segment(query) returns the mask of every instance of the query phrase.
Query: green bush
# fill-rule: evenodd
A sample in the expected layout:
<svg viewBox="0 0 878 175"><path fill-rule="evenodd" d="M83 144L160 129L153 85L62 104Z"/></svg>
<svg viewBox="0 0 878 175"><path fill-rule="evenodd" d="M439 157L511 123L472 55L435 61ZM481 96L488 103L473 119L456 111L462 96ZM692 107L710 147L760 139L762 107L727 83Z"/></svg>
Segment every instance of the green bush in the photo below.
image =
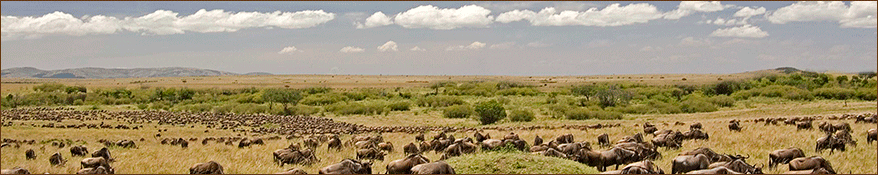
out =
<svg viewBox="0 0 878 175"><path fill-rule="evenodd" d="M406 101L398 101L400 102L396 102L388 104L388 109L389 107L391 111L406 111L410 110L410 106L411 106L410 102Z"/></svg>
<svg viewBox="0 0 878 175"><path fill-rule="evenodd" d="M514 95L523 96L533 96L539 94L539 91L535 89L531 88L523 88L517 87L515 88L511 88L500 90L496 92L497 95L508 96L516 96Z"/></svg>
<svg viewBox="0 0 878 175"><path fill-rule="evenodd" d="M622 113L611 111L606 111L597 109L593 110L586 108L574 108L576 109L571 109L566 112L567 119L577 120L596 119L602 119L606 120L611 119L622 119Z"/></svg>
<svg viewBox="0 0 878 175"><path fill-rule="evenodd" d="M875 101L878 96L878 90L877 92L875 88L858 88L856 92L856 98L858 98L862 100L871 101Z"/></svg>
<svg viewBox="0 0 878 175"><path fill-rule="evenodd" d="M823 98L824 99L832 99L845 100L847 99L856 97L857 92L855 90L843 88L834 87L832 88L820 88L813 90L813 92L814 96Z"/></svg>
<svg viewBox="0 0 878 175"><path fill-rule="evenodd" d="M474 110L478 115L479 120L483 125L487 124L491 124L502 119L506 117L505 108L500 103L495 100L485 102L477 103Z"/></svg>
<svg viewBox="0 0 878 175"><path fill-rule="evenodd" d="M302 99L299 103L307 105L317 106L322 105L327 105L339 102L346 101L349 99L347 96L337 93L323 93L319 94L316 94L310 95Z"/></svg>
<svg viewBox="0 0 878 175"><path fill-rule="evenodd" d="M678 106L674 104L668 103L658 100L648 100L645 104L640 104L630 105L616 110L624 113L635 114L669 114L682 113L682 111Z"/></svg>
<svg viewBox="0 0 878 175"><path fill-rule="evenodd" d="M717 106L713 104L702 99L696 98L691 98L686 100L685 100L681 103L680 108L683 112L689 113L704 112L712 112L717 110Z"/></svg>
<svg viewBox="0 0 878 175"><path fill-rule="evenodd" d="M441 95L436 95L438 96L429 96L421 98L419 98L416 102L419 106L432 107L445 107L455 105L462 105L466 103L466 102L459 98L460 97Z"/></svg>
<svg viewBox="0 0 878 175"><path fill-rule="evenodd" d="M554 118L559 118L564 117L567 112L570 108L570 106L569 105L559 104L555 104L551 105L547 105L547 107L546 107L549 114L551 116Z"/></svg>
<svg viewBox="0 0 878 175"><path fill-rule="evenodd" d="M470 117L468 116L475 112L474 111L469 105L455 105L447 107L443 110L443 116L446 118L465 118Z"/></svg>
<svg viewBox="0 0 878 175"><path fill-rule="evenodd" d="M319 112L320 112L320 108L316 107L300 105L298 105L290 108L291 111L293 115L300 115L307 116L315 114ZM282 114L280 113L274 113L277 114Z"/></svg>
<svg viewBox="0 0 878 175"><path fill-rule="evenodd" d="M792 100L813 100L814 96L807 90L797 88L792 86L786 85L771 85L769 86L747 90L739 91L732 94L732 98L733 97L740 100L749 98L754 96L771 97L777 97L784 98Z"/></svg>
<svg viewBox="0 0 878 175"><path fill-rule="evenodd" d="M726 95L719 95L711 97L708 100L709 102L721 107L730 107L734 106L735 100L735 99Z"/></svg>
<svg viewBox="0 0 878 175"><path fill-rule="evenodd" d="M511 121L516 122L520 122L524 121L525 122L532 121L534 118L534 113L530 110L520 109L516 109L518 110L512 110L509 115L510 122Z"/></svg>
<svg viewBox="0 0 878 175"><path fill-rule="evenodd" d="M343 102L339 103L335 103L330 105L328 105L324 108L328 111L341 115L345 115L362 114L364 115L369 114L379 114L383 113L387 111L386 106L378 102L373 102L365 104L361 103L353 102Z"/></svg>

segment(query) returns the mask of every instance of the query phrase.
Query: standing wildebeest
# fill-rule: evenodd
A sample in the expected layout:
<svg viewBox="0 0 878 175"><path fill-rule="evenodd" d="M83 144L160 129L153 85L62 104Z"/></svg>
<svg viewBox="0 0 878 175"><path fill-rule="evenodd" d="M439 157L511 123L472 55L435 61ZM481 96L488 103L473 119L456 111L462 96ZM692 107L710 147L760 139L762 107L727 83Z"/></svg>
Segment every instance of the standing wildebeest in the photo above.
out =
<svg viewBox="0 0 878 175"><path fill-rule="evenodd" d="M49 160L50 164L55 166L62 165L67 162L67 160L63 158L61 154L59 153L54 153L54 154L50 156Z"/></svg>
<svg viewBox="0 0 878 175"><path fill-rule="evenodd" d="M376 148L370 148L368 149L363 149L357 150L357 159L371 159L384 160L384 156L387 154Z"/></svg>
<svg viewBox="0 0 878 175"><path fill-rule="evenodd" d="M109 151L108 148L105 147L101 149L91 154L93 155L90 156L95 157L102 157L107 160L111 162L115 161L114 160L111 156Z"/></svg>
<svg viewBox="0 0 878 175"><path fill-rule="evenodd" d="M438 161L436 162L428 163L417 165L411 168L411 172L414 174L455 174L455 172L453 168L448 164L443 161Z"/></svg>
<svg viewBox="0 0 878 175"><path fill-rule="evenodd" d="M534 145L539 145L543 143L543 139L538 135L537 135L534 140Z"/></svg>
<svg viewBox="0 0 878 175"><path fill-rule="evenodd" d="M762 166L758 167L748 164L743 160L745 159L737 159L732 161L723 163L724 162L720 162L712 164L709 168L716 168L713 166L718 164L718 167L725 167L736 172L738 172L746 174L763 174L762 170Z"/></svg>
<svg viewBox="0 0 878 175"><path fill-rule="evenodd" d="M772 151L769 155L769 168L774 168L779 164L786 164L790 161L796 158L803 157L805 157L803 150L800 149L795 147L791 147L786 149L781 149Z"/></svg>
<svg viewBox="0 0 878 175"><path fill-rule="evenodd" d="M643 161L632 163L627 165L623 168L622 168L620 173L623 174L664 174L664 171L657 166L653 161L647 160L643 160Z"/></svg>
<svg viewBox="0 0 878 175"><path fill-rule="evenodd" d="M699 122L691 125L690 126L690 130L699 129L699 130L703 128L701 123Z"/></svg>
<svg viewBox="0 0 878 175"><path fill-rule="evenodd" d="M560 144L569 143L573 143L574 141L574 136L571 134L564 134L559 136L555 139L556 143Z"/></svg>
<svg viewBox="0 0 878 175"><path fill-rule="evenodd" d="M598 142L600 146L600 147L605 148L603 147L608 147L610 146L610 142L609 139L608 134L604 133L597 137Z"/></svg>
<svg viewBox="0 0 878 175"><path fill-rule="evenodd" d="M842 141L838 139L828 132L825 137L818 138L817 142L816 140L815 152L821 152L826 149L830 149L830 154L831 154L837 149L841 151L845 151L845 143Z"/></svg>
<svg viewBox="0 0 878 175"><path fill-rule="evenodd" d="M821 157L817 156L812 156L810 157L803 157L794 159L789 162L789 170L793 171L798 170L807 170L812 169L825 168L825 169L833 174L836 174L831 165L828 161Z"/></svg>
<svg viewBox="0 0 878 175"><path fill-rule="evenodd" d="M590 166L594 166L600 171L606 171L606 167L615 165L617 170L619 169L618 165L623 165L630 162L634 162L633 157L637 154L633 151L627 150L622 148L614 147L609 150L603 151L583 151L579 154L585 154L580 156L579 156L586 164Z"/></svg>
<svg viewBox="0 0 878 175"><path fill-rule="evenodd" d="M4 169L0 170L0 174L30 174L30 172L26 169L19 167L15 167L11 169Z"/></svg>
<svg viewBox="0 0 878 175"><path fill-rule="evenodd" d="M648 125L650 126L646 125L649 123L643 125L645 135L646 134L653 134L657 131L659 130L653 125Z"/></svg>
<svg viewBox="0 0 878 175"><path fill-rule="evenodd" d="M739 133L742 129L741 125L739 120L732 120L731 122L730 120L728 127L730 131L739 131Z"/></svg>
<svg viewBox="0 0 878 175"><path fill-rule="evenodd" d="M405 154L413 154L420 153L420 152L417 146L413 143L406 144L403 148Z"/></svg>
<svg viewBox="0 0 878 175"><path fill-rule="evenodd" d="M707 156L703 154L699 154L695 155L684 155L678 156L673 159L672 168L672 174L684 173L695 170L707 169L711 162Z"/></svg>
<svg viewBox="0 0 878 175"><path fill-rule="evenodd" d="M26 159L27 160L36 159L36 157L35 153L33 149L28 149L28 151L27 149L25 153Z"/></svg>
<svg viewBox="0 0 878 175"><path fill-rule="evenodd" d="M380 150L388 151L389 152L393 152L393 144L390 142L382 142L384 143L380 143L377 145Z"/></svg>
<svg viewBox="0 0 878 175"><path fill-rule="evenodd" d="M400 159L392 161L386 165L386 174L411 174L411 168L415 166L420 164L429 163L430 160L423 156L419 154L409 154L406 158Z"/></svg>
<svg viewBox="0 0 878 175"><path fill-rule="evenodd" d="M349 159L345 159L340 162L335 164L330 165L319 170L319 174L372 174L371 167L371 162L361 162L358 160Z"/></svg>
<svg viewBox="0 0 878 175"><path fill-rule="evenodd" d="M797 130L807 129L808 130L812 129L812 121L808 120L806 121L798 121L796 122Z"/></svg>
<svg viewBox="0 0 878 175"><path fill-rule="evenodd" d="M87 147L86 147L83 145L77 145L79 146L74 146L70 147L70 151L72 156L86 156L88 153Z"/></svg>
<svg viewBox="0 0 878 175"><path fill-rule="evenodd" d="M114 169L110 166L107 160L101 157L96 157L98 158L86 158L82 160L81 161L81 168L85 169L86 168L93 168L104 167L110 174L114 174Z"/></svg>
<svg viewBox="0 0 878 175"><path fill-rule="evenodd" d="M421 133L415 136L415 140L420 142L421 141L425 141L424 135L425 134Z"/></svg>
<svg viewBox="0 0 878 175"><path fill-rule="evenodd" d="M223 168L221 165L214 161L208 161L210 162L203 163L199 163L195 164L189 168L190 175L191 174L223 174Z"/></svg>
<svg viewBox="0 0 878 175"><path fill-rule="evenodd" d="M874 141L878 140L878 129L871 129L867 131L867 140L868 144L870 144Z"/></svg>
<svg viewBox="0 0 878 175"><path fill-rule="evenodd" d="M335 137L334 137L328 141L328 149L334 149L338 150L342 148L341 140L339 138Z"/></svg>

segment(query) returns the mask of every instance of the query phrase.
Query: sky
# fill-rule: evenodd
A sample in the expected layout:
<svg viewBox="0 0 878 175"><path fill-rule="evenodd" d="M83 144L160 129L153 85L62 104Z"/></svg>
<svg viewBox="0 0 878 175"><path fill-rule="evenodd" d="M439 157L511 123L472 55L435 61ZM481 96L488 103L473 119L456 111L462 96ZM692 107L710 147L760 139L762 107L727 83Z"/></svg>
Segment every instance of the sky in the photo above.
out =
<svg viewBox="0 0 878 175"><path fill-rule="evenodd" d="M278 74L505 75L584 75L694 73L735 73L789 66L807 70L848 72L875 71L878 64L876 26L876 2L696 2L604 2L478 2L207 2L2 2L0 8L2 23L0 48L1 68L32 67L47 70L87 67L119 68L192 67L241 73L266 72Z"/></svg>

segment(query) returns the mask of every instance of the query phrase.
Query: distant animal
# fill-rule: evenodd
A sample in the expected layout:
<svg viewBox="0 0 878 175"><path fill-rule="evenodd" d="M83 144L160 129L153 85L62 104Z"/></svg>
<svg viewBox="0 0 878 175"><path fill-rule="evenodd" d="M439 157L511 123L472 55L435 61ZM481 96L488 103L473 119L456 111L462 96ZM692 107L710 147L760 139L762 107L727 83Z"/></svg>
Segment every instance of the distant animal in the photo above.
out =
<svg viewBox="0 0 878 175"><path fill-rule="evenodd" d="M49 161L51 165L55 166L62 165L67 162L67 160L63 158L61 154L59 153L54 153L54 154L50 156Z"/></svg>
<svg viewBox="0 0 878 175"><path fill-rule="evenodd" d="M370 148L368 149L363 149L357 150L357 159L367 159L380 160L384 160L385 153L375 148Z"/></svg>
<svg viewBox="0 0 878 175"><path fill-rule="evenodd" d="M199 163L195 164L189 168L190 175L191 174L223 174L223 166L222 166L218 163L214 161L208 161L210 162L203 163Z"/></svg>
<svg viewBox="0 0 878 175"><path fill-rule="evenodd" d="M102 157L107 160L111 162L115 161L114 160L111 156L109 151L108 148L105 147L97 151L92 153L91 156L94 157Z"/></svg>
<svg viewBox="0 0 878 175"><path fill-rule="evenodd" d="M702 129L702 124L699 122L691 125L690 126L690 130L699 129L699 130Z"/></svg>
<svg viewBox="0 0 878 175"><path fill-rule="evenodd" d="M33 149L30 149L26 150L25 154L26 160L36 159L36 157L35 153Z"/></svg>
<svg viewBox="0 0 878 175"><path fill-rule="evenodd" d="M600 147L609 147L610 145L609 137L608 134L604 133L597 137L597 140L600 145Z"/></svg>
<svg viewBox="0 0 878 175"><path fill-rule="evenodd" d="M538 135L536 137L535 135L534 144L535 145L539 145L543 143L543 139Z"/></svg>

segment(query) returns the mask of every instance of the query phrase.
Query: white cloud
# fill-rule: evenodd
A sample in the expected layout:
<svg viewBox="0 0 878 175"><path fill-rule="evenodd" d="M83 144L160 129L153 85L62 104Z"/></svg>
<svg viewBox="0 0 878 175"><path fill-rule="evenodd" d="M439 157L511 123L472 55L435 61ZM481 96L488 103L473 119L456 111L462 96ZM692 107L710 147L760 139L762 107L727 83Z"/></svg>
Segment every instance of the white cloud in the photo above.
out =
<svg viewBox="0 0 878 175"><path fill-rule="evenodd" d="M159 35L182 34L188 31L201 33L218 32L234 32L244 28L273 27L292 29L313 27L331 20L335 18L335 14L319 10L315 11L311 10L295 12L283 12L277 11L269 13L253 12L227 12L221 9L209 10L202 9L188 16L178 16L179 13L165 10L158 10L152 13L138 17L125 17L121 19L100 15L88 17L84 16L80 19L66 13L57 11L38 17L26 16L28 17L2 16L2 40L25 38L35 38L47 35L66 35L79 36L91 34L112 34L122 30L134 32L140 32L145 35Z"/></svg>
<svg viewBox="0 0 878 175"><path fill-rule="evenodd" d="M412 51L426 51L426 49L421 48L417 46L414 47L409 50Z"/></svg>
<svg viewBox="0 0 878 175"><path fill-rule="evenodd" d="M487 44L480 42L476 41L466 46L463 45L453 46L446 48L446 51L454 51L473 50L479 50L485 47L486 45Z"/></svg>
<svg viewBox="0 0 878 175"><path fill-rule="evenodd" d="M762 38L770 35L766 32L762 31L759 26L745 25L744 26L734 27L714 30L709 36L720 37L734 37L755 38Z"/></svg>
<svg viewBox="0 0 878 175"><path fill-rule="evenodd" d="M348 46L346 46L339 50L339 52L346 53L352 53L363 52L364 50L363 48Z"/></svg>
<svg viewBox="0 0 878 175"><path fill-rule="evenodd" d="M657 46L655 47L650 46L646 46L642 48L638 51L645 52L649 52L658 51L662 49L662 48Z"/></svg>
<svg viewBox="0 0 878 175"><path fill-rule="evenodd" d="M406 28L426 28L438 30L447 30L466 27L475 28L485 28L493 22L493 16L489 16L491 11L480 6L474 5L469 5L461 7L457 9L449 8L443 9L430 5L422 5L396 15L394 19L395 23Z"/></svg>
<svg viewBox="0 0 878 175"><path fill-rule="evenodd" d="M877 28L876 16L878 16L878 10L875 9L878 2L872 1L859 1L851 2L849 6L842 2L837 1L827 2L797 2L788 6L782 7L767 16L770 22L778 24L784 24L790 22L825 21L835 21L839 22L841 27L846 28Z"/></svg>
<svg viewBox="0 0 878 175"><path fill-rule="evenodd" d="M764 14L766 11L767 10L763 7L753 8L747 7L745 7L734 13L733 17L742 17L747 18L758 15Z"/></svg>
<svg viewBox="0 0 878 175"><path fill-rule="evenodd" d="M360 29L384 26L393 24L390 17L386 16L384 13L379 11L375 13L366 19L364 24L362 23L358 23L356 24L356 28Z"/></svg>
<svg viewBox="0 0 878 175"><path fill-rule="evenodd" d="M497 16L497 22L506 23L523 20L528 20L533 26L567 26L571 25L594 26L616 26L629 25L639 23L645 23L651 20L661 18L662 14L655 6L645 3L638 3L621 6L617 2L602 9L592 8L585 11L562 11L558 12L555 8L550 7L542 9L538 12L534 12L529 10L515 10L503 13Z"/></svg>
<svg viewBox="0 0 878 175"><path fill-rule="evenodd" d="M501 43L493 44L488 48L491 49L508 49L512 48L515 44L515 42L505 42Z"/></svg>
<svg viewBox="0 0 878 175"><path fill-rule="evenodd" d="M551 46L553 44L544 43L539 41L535 41L535 42L528 43L527 46L530 47L540 48L545 47Z"/></svg>
<svg viewBox="0 0 878 175"><path fill-rule="evenodd" d="M396 43L393 41L389 41L384 44L378 47L378 51L383 52L394 51L398 51L398 48L397 43Z"/></svg>
<svg viewBox="0 0 878 175"><path fill-rule="evenodd" d="M297 52L303 52L302 50L298 50L297 48L293 46L288 46L290 47L286 47L282 49L282 50L277 53L280 54L291 54Z"/></svg>
<svg viewBox="0 0 878 175"><path fill-rule="evenodd" d="M734 5L723 5L718 1L681 1L677 9L665 13L664 16L665 19L679 19L683 17L687 16L696 12L712 12L721 11L727 8L734 7Z"/></svg>
<svg viewBox="0 0 878 175"><path fill-rule="evenodd" d="M710 24L726 26L743 25L747 24L746 18L744 19L729 19L727 20L720 17L716 18L718 19L712 20L708 20L704 23Z"/></svg>
<svg viewBox="0 0 878 175"><path fill-rule="evenodd" d="M687 46L703 46L711 44L711 41L707 39L697 39L693 37L688 37L681 39L680 45Z"/></svg>

